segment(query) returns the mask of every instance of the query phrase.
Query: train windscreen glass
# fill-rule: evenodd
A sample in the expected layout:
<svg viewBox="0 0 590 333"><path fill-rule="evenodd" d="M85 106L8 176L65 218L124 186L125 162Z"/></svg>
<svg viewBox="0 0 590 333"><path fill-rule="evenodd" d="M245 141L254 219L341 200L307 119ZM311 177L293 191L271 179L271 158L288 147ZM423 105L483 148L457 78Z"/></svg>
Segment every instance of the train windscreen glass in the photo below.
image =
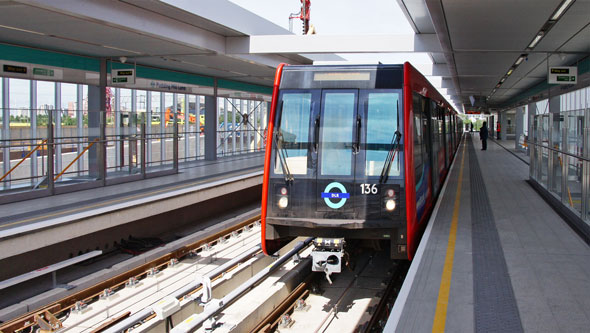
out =
<svg viewBox="0 0 590 333"><path fill-rule="evenodd" d="M321 165L320 163L321 175L352 175L352 147L355 104L355 93L335 93L325 93L323 111L320 157Z"/></svg>
<svg viewBox="0 0 590 333"><path fill-rule="evenodd" d="M366 159L365 176L379 176L384 168L384 164L388 154L394 143L394 134L396 130L401 130L399 127L399 93L368 93L367 114L366 147ZM399 151L395 156L389 172L389 176L399 176L401 171L400 156Z"/></svg>
<svg viewBox="0 0 590 333"><path fill-rule="evenodd" d="M282 110L278 127L278 133L277 144L280 149L284 149L288 171L294 175L301 175L307 173L307 165L309 138L311 106L311 101L312 97L311 93L285 93L282 99ZM282 174L283 167L277 158L275 162L274 174Z"/></svg>

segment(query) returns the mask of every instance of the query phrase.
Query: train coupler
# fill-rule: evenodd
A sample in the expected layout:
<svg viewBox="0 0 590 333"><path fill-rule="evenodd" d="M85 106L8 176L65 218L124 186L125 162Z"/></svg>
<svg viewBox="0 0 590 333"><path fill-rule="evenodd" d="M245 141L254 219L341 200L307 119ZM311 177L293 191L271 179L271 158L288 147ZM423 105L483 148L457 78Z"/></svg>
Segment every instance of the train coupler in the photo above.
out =
<svg viewBox="0 0 590 333"><path fill-rule="evenodd" d="M346 243L344 238L316 238L313 242L315 247L311 254L312 258L312 271L317 272L324 272L329 283L332 284L330 277L331 273L341 273L342 259L344 255L344 248Z"/></svg>

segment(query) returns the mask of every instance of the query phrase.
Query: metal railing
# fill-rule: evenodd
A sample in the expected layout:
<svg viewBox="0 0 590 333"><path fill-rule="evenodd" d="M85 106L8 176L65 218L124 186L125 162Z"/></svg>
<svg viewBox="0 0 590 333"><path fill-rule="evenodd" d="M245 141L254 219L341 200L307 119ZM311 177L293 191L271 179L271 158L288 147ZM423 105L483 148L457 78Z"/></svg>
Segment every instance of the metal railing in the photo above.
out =
<svg viewBox="0 0 590 333"><path fill-rule="evenodd" d="M529 138L527 142L530 153L530 178L543 187L566 207L576 214L586 223L590 226L590 109L551 114L531 115L529 125Z"/></svg>
<svg viewBox="0 0 590 333"><path fill-rule="evenodd" d="M83 119L69 119L66 123L64 114L72 110L23 110L37 118L42 112L42 121L19 122L11 116L8 124L3 123L0 139L0 203L4 203L141 179L178 172L181 162L183 169L195 166L192 162L204 159L205 143L205 134L198 122L185 123L175 118L165 125L151 123L147 124L145 115L136 113L129 114L126 118L112 112L107 116L106 112L78 111L74 114ZM225 151L221 156L249 153L264 150L264 142L255 128L249 128L247 123L242 123L234 130L216 134L222 140L233 140L231 152ZM127 119L125 123L116 124L116 119Z"/></svg>

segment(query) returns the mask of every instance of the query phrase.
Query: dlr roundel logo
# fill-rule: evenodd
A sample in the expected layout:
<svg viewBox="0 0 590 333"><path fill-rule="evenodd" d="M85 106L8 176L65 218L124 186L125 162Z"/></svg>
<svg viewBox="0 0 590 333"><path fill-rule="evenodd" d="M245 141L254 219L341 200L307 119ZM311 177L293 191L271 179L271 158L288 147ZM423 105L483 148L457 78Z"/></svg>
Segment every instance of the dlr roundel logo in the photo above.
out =
<svg viewBox="0 0 590 333"><path fill-rule="evenodd" d="M329 183L321 194L321 196L324 200L327 206L333 209L338 209L344 206L346 202L350 197L350 193L347 193L346 188L341 183L337 182ZM340 190L338 192L330 192L334 189ZM333 203L332 199L340 199L337 201Z"/></svg>

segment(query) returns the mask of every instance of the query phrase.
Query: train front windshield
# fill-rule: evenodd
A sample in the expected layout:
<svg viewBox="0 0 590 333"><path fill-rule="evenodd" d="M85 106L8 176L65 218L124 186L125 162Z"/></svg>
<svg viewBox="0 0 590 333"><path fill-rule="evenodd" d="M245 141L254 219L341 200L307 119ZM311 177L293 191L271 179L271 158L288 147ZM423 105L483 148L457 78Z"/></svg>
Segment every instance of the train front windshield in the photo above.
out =
<svg viewBox="0 0 590 333"><path fill-rule="evenodd" d="M296 178L322 177L327 176L364 178L382 176L389 154L396 155L390 163L388 175L392 177L401 176L401 142L397 142L396 131L401 132L400 123L401 112L400 105L400 93L396 91L354 90L315 90L282 92L280 102L281 107L276 119L274 166L274 174L279 175L287 173Z"/></svg>

